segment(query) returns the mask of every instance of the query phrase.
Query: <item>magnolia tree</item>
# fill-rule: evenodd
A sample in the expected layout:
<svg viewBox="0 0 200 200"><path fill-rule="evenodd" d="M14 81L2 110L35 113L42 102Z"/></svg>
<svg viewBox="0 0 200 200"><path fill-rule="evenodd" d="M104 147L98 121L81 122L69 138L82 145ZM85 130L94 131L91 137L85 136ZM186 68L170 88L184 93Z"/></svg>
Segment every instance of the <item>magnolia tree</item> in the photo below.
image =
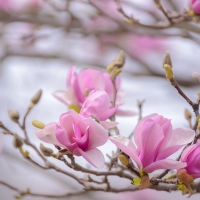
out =
<svg viewBox="0 0 200 200"><path fill-rule="evenodd" d="M198 43L200 30L198 26L200 10L200 0L185 1L187 6L181 10L180 6L173 1L161 1L157 0L144 2L143 7L129 1L100 1L96 0L82 1L47 1L32 0L26 1L0 0L0 14L2 31L1 36L1 62L13 56L46 59L59 59L80 64L92 65L100 68L85 68L79 71L72 65L68 72L66 83L67 87L65 91L57 90L52 95L67 107L56 121L50 121L46 124L34 119L31 124L35 127L35 134L38 138L38 144L32 141L31 133L27 130L27 117L41 100L42 92L41 88L32 98L25 114L22 118L20 112L8 109L9 118L22 129L23 137L13 129L7 126L2 118L0 122L0 127L3 137L13 137L13 147L18 149L22 157L36 168L41 168L45 172L51 169L58 173L75 181L78 188L77 192L64 194L48 194L32 192L32 188L27 188L22 191L7 180L0 180L0 184L16 192L15 198L20 199L26 196L42 198L65 198L82 195L92 191L99 191L116 193L133 192L133 197L135 192L142 189L148 195L150 190L170 191L175 190L183 194L188 193L188 198L200 191L198 180L200 176L200 116L199 112L200 94L197 95L197 100L191 100L179 85L199 85L200 77L199 72L193 72L191 80L185 81L183 77L174 78L175 65L172 69L172 62L169 51L166 53L163 60L160 72L153 69L149 60L145 61L145 56L149 51L158 52L162 50L167 51L163 41L171 37L183 37ZM142 108L144 101L138 101L138 111L121 109L125 101L124 91L122 87L123 80L120 76L124 71L126 56L143 66L149 75L165 77L172 90L177 90L177 94L187 102L192 110L184 109L185 118L189 124L188 128L182 127L172 128L173 119L167 119L163 113L157 114L156 110L143 117ZM91 49L95 52L90 58L86 55L78 56L79 49L75 50L75 56L70 53L69 49L63 54L64 45L53 43L51 51L49 51L50 46L46 45L45 40L51 41L59 35L59 30L63 35L59 41L64 44L70 39L74 40L78 37L90 37L90 42L95 42ZM116 120L117 115L124 118L134 117L139 119L137 125L129 124L133 129L129 136L118 128L120 121ZM129 181L129 186L120 185L116 188L109 179L114 176L116 180L124 179ZM102 61L111 47L121 51L108 61ZM105 146L108 141L112 142L115 147L111 152L103 153L99 148ZM139 20L131 12L131 8L142 15L147 15L152 18L143 23L144 19ZM1 154L7 148L0 137L0 148ZM77 157L82 157L88 164L86 168ZM179 151L179 156L174 159L170 156ZM41 41L46 47L36 47ZM196 118L192 122L192 114L193 110ZM132 53L132 46L139 50ZM84 10L79 16L77 10ZM83 44L86 52L89 46ZM80 45L82 43L75 43L71 46ZM64 169L60 167L61 163L65 165ZM78 58L86 56L83 60ZM133 198L127 195L126 198ZM173 28L177 29L174 33Z"/></svg>

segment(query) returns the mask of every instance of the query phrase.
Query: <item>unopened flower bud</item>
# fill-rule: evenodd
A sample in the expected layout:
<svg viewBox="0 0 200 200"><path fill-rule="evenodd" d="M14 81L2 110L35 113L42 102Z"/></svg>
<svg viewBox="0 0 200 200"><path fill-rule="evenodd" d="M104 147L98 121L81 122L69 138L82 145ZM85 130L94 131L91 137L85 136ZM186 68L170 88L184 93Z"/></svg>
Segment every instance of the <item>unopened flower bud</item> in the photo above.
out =
<svg viewBox="0 0 200 200"><path fill-rule="evenodd" d="M121 153L118 157L120 161L124 166L128 166L129 164L129 162L127 158L125 158L127 157L122 154Z"/></svg>
<svg viewBox="0 0 200 200"><path fill-rule="evenodd" d="M190 120L192 117L192 115L190 111L186 108L185 107L184 114L186 120Z"/></svg>
<svg viewBox="0 0 200 200"><path fill-rule="evenodd" d="M190 184L194 182L194 178L190 175L189 175L185 169L182 169L178 170L177 174L177 178L182 182L186 184Z"/></svg>
<svg viewBox="0 0 200 200"><path fill-rule="evenodd" d="M163 68L166 63L168 65L171 66L172 69L172 63L171 59L170 54L169 52L166 52L166 54L163 60Z"/></svg>
<svg viewBox="0 0 200 200"><path fill-rule="evenodd" d="M39 121L35 120L33 120L32 123L32 125L36 127L36 128L43 129L45 126L45 124Z"/></svg>
<svg viewBox="0 0 200 200"><path fill-rule="evenodd" d="M171 66L167 64L166 64L162 67L164 68L166 73L166 77L169 81L173 81L174 80L174 76L173 71Z"/></svg>
<svg viewBox="0 0 200 200"><path fill-rule="evenodd" d="M40 90L42 89L38 90L36 94L31 98L31 102L34 104L37 104L38 103L40 99L42 94L42 90Z"/></svg>
<svg viewBox="0 0 200 200"><path fill-rule="evenodd" d="M43 155L49 157L53 155L53 150L51 148L45 147L41 142L40 147L40 149Z"/></svg>
<svg viewBox="0 0 200 200"><path fill-rule="evenodd" d="M13 146L16 148L18 148L22 147L23 143L23 142L20 137L16 134L14 134L13 142Z"/></svg>
<svg viewBox="0 0 200 200"><path fill-rule="evenodd" d="M120 52L116 58L107 66L107 70L110 75L114 77L115 77L121 72L121 68L122 68L125 62L125 56L123 51L120 51Z"/></svg>
<svg viewBox="0 0 200 200"><path fill-rule="evenodd" d="M18 122L19 118L19 113L16 109L16 111L11 111L13 110L8 109L8 114L11 120L15 122Z"/></svg>
<svg viewBox="0 0 200 200"><path fill-rule="evenodd" d="M192 11L196 14L200 15L200 0L190 0L190 6Z"/></svg>

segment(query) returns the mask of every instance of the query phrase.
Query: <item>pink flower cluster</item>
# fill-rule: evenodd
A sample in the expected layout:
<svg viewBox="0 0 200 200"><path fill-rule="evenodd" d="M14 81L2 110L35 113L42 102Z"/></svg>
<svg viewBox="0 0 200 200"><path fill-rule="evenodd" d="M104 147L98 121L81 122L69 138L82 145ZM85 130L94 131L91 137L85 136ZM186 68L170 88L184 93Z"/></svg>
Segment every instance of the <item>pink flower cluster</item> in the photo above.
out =
<svg viewBox="0 0 200 200"><path fill-rule="evenodd" d="M42 130L35 132L39 139L45 142L53 144L66 149L74 155L77 156L81 156L92 165L95 167L100 168L104 166L104 157L102 153L97 147L105 144L108 139L108 134L107 130L114 127L119 123L107 121L111 116L117 113L119 107L123 101L123 97L120 92L118 93L116 106L113 107L112 100L114 93L113 86L108 73L104 73L98 70L92 69L84 69L78 74L74 72L74 65L69 72L67 80L67 91L58 91L54 93L57 98L68 105L74 105L79 108L79 112L75 112L74 110L69 110L63 114L61 116L58 122L54 122L46 125ZM120 135L110 137L110 140L120 149L134 161L138 169L146 173L150 173L159 169L184 169L195 178L200 177L200 163L199 159L200 143L195 144L187 148L183 153L180 161L167 158L187 144L193 141L195 135L195 131L185 128L172 129L171 121L158 114L152 114L143 118L137 125L134 131L134 141ZM117 89L121 92L119 78L117 78Z"/></svg>
<svg viewBox="0 0 200 200"><path fill-rule="evenodd" d="M133 159L139 169L143 170L144 172L149 173L159 169L177 169L186 167L187 164L184 162L177 161L170 159L165 159L177 151L182 147L193 140L195 133L194 131L189 129L183 128L178 128L173 130L170 120L167 119L157 114L153 114L147 116L140 121L136 127L134 131L134 138L135 144L128 138L121 136L114 136L109 138L116 146Z"/></svg>
<svg viewBox="0 0 200 200"><path fill-rule="evenodd" d="M83 156L89 163L98 168L103 167L104 163L104 159L103 155L96 147L100 146L106 143L108 139L108 134L106 130L107 129L115 127L118 123L105 121L115 113L118 107L112 108L109 97L105 91L99 90L93 90L86 99L79 114L73 110L70 110L63 114L62 114L58 123L51 123L47 125L41 130L36 132L36 134L40 140L49 143L62 147L66 149L73 154L77 156ZM91 116L95 118L93 120Z"/></svg>

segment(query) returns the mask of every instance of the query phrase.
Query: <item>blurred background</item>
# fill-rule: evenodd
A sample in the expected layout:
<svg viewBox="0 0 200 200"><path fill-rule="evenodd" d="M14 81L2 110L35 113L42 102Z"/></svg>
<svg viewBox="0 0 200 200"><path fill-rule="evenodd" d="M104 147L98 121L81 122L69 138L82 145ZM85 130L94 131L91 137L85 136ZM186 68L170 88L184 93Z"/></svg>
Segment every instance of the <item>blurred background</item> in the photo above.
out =
<svg viewBox="0 0 200 200"><path fill-rule="evenodd" d="M53 121L58 121L60 114L67 110L66 106L55 99L51 94L57 90L66 90L66 78L69 67L74 64L77 71L90 67L105 71L107 66L117 55L120 50L124 50L126 57L126 62L121 75L121 83L126 95L126 101L122 108L138 112L137 101L146 99L143 108L143 116L153 113L157 113L172 120L173 127L188 127L188 123L184 118L184 108L191 108L170 84L165 77L165 73L162 67L162 61L166 51L170 52L176 81L191 100L195 101L200 90L200 83L190 75L194 72L200 72L199 58L200 52L200 28L198 17L188 16L189 0L164 0L160 1L165 11L165 14L158 8L153 0L121 0L119 5L115 0L0 0L0 120L11 130L23 137L23 134L18 126L10 120L7 113L7 109L18 110L22 119L27 109L31 98L39 88L43 90L43 95L38 105L32 110L27 119L27 128L29 136L38 148L40 142L34 134L35 129L31 124L32 119L36 119L46 124ZM21 154L12 146L12 136L0 134L1 140L3 140L3 150L0 156L0 180L10 184L22 190L30 188L32 192L51 194L64 194L82 189L74 180L50 170L46 171L39 169L22 158ZM90 192L77 197L72 197L67 199L75 199L79 198L86 199L134 199L143 200L156 199L163 200L171 198L184 199L180 191L170 193L149 190L132 193L117 194L100 192ZM120 123L119 128L122 134L127 136L131 133L138 121L138 116L134 117L116 117ZM0 184L0 200L12 200L17 193ZM121 179L112 177L110 181L117 189L131 184ZM109 142L101 148L104 155L115 149L114 145ZM85 166L89 167L83 159L77 158L78 162ZM61 162L55 162L59 167L68 170ZM36 198L28 196L22 198L27 200L48 198ZM195 194L192 199L199 199L199 194ZM34 153L28 148L34 158ZM35 159L41 162L35 154ZM122 10L118 9L121 4ZM169 19L165 16L166 12Z"/></svg>

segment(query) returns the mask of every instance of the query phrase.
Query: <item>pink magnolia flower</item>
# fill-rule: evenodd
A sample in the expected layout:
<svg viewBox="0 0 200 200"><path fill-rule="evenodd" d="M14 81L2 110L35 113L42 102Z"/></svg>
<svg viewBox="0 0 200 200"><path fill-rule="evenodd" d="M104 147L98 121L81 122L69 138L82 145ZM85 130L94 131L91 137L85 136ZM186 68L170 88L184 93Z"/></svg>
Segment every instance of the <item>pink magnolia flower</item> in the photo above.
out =
<svg viewBox="0 0 200 200"><path fill-rule="evenodd" d="M113 108L110 102L110 100L108 95L105 91L96 89L92 91L91 91L89 95L84 102L80 112L80 115L86 118L90 117L91 115L98 119L103 127L107 129L115 127L118 123L114 122L106 122L105 120L109 119L117 110L118 109L118 105Z"/></svg>
<svg viewBox="0 0 200 200"><path fill-rule="evenodd" d="M194 131L189 129L183 128L179 128L172 130L171 121L157 114L152 114L147 116L140 121L136 127L134 131L134 136L135 144L128 138L121 136L116 136L110 137L110 140L120 149L134 160L139 169L141 169L147 173L150 173L158 169L177 169L185 167L186 163L181 162L170 159L165 159L174 153L186 144L192 141L194 137L195 133Z"/></svg>
<svg viewBox="0 0 200 200"><path fill-rule="evenodd" d="M195 77L199 79L199 83L200 81L200 74L196 72L193 72L192 75L192 77Z"/></svg>
<svg viewBox="0 0 200 200"><path fill-rule="evenodd" d="M182 162L186 162L187 163L187 167L186 165L185 169L189 175L191 175L194 179L196 178L200 178L200 142L197 142L197 143L186 148L183 152L181 156L181 160Z"/></svg>
<svg viewBox="0 0 200 200"><path fill-rule="evenodd" d="M190 0L190 6L191 8L196 14L200 14L200 0Z"/></svg>
<svg viewBox="0 0 200 200"><path fill-rule="evenodd" d="M74 110L70 110L63 114L62 114L58 123L51 123L47 125L41 130L36 132L37 137L41 140L45 142L60 146L65 148L69 151L76 156L83 156L89 163L95 167L100 168L104 167L104 157L101 151L96 148L106 143L108 139L108 134L106 130L98 123L94 119L90 118L85 118L76 113Z"/></svg>
<svg viewBox="0 0 200 200"><path fill-rule="evenodd" d="M114 93L113 87L112 83L110 79L110 75L108 73L104 73L99 70L89 68L85 69L84 69L78 73L74 72L75 66L72 66L69 71L67 79L67 91L57 91L52 94L58 99L67 105L75 105L80 108L81 108L86 98L86 91L89 92L95 89L98 89L106 91L110 98L110 101L112 101ZM116 83L118 91L117 102L118 104L123 102L123 96L122 92L120 88L120 83L119 76L116 81Z"/></svg>

